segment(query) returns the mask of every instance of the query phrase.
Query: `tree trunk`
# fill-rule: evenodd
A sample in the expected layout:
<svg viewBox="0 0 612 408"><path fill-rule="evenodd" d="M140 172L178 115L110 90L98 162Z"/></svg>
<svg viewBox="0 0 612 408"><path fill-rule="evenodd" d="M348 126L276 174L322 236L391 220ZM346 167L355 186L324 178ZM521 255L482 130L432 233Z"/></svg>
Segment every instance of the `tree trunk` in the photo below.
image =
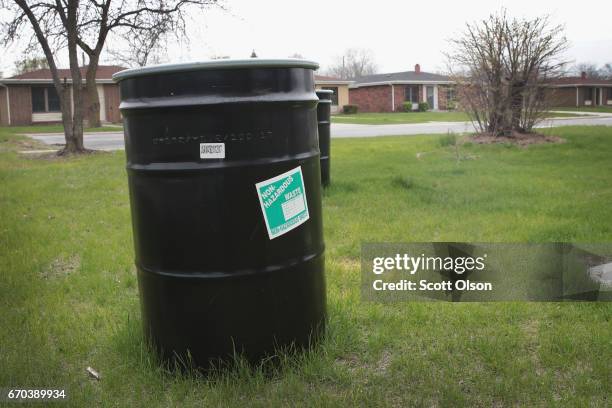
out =
<svg viewBox="0 0 612 408"><path fill-rule="evenodd" d="M61 86L61 96L60 100L62 113L62 123L64 128L65 142L65 147L58 153L61 154L77 151L78 147L74 140L73 133L72 119L71 98L71 93L70 88L66 86Z"/></svg>
<svg viewBox="0 0 612 408"><path fill-rule="evenodd" d="M525 85L525 81L516 81L511 84L510 94L511 100L511 126L512 130L523 131L520 125L521 114L523 110L523 92Z"/></svg>
<svg viewBox="0 0 612 408"><path fill-rule="evenodd" d="M70 68L72 79L72 103L73 107L72 118L72 126L65 129L66 139L66 145L60 154L82 153L86 151L83 145L83 118L82 77L78 61L77 44L77 12L79 0L68 0L67 5L67 40ZM64 106L63 111L70 111L70 106ZM64 98L66 104L70 103L68 98Z"/></svg>
<svg viewBox="0 0 612 408"><path fill-rule="evenodd" d="M87 107L87 118L89 127L95 128L101 126L100 113L100 102L96 82L96 74L100 57L89 55L89 63L86 75L86 89L90 106Z"/></svg>

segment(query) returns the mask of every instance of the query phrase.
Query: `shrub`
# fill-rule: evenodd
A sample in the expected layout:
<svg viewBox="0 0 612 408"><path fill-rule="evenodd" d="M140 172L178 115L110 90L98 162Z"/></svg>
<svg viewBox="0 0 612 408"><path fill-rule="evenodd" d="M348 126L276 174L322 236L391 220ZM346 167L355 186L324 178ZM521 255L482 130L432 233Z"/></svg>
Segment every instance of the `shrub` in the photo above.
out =
<svg viewBox="0 0 612 408"><path fill-rule="evenodd" d="M405 189L408 190L414 187L414 182L412 178L410 177L406 177L398 175L395 175L391 180L391 182L392 186Z"/></svg>
<svg viewBox="0 0 612 408"><path fill-rule="evenodd" d="M454 146L457 144L457 138L455 134L455 133L450 132L445 135L440 136L438 140L438 143L440 147Z"/></svg>
<svg viewBox="0 0 612 408"><path fill-rule="evenodd" d="M346 114L356 114L358 111L358 107L359 106L350 104L348 105L344 105L343 108L343 113Z"/></svg>
<svg viewBox="0 0 612 408"><path fill-rule="evenodd" d="M430 107L428 103L426 102L420 102L418 105L418 109L420 112L424 112L430 110Z"/></svg>
<svg viewBox="0 0 612 408"><path fill-rule="evenodd" d="M412 112L413 110L413 106L412 102L408 101L407 102L403 102L402 107L403 111L406 112Z"/></svg>
<svg viewBox="0 0 612 408"><path fill-rule="evenodd" d="M452 111L456 109L457 107L457 103L453 100L451 100L447 102L447 110Z"/></svg>

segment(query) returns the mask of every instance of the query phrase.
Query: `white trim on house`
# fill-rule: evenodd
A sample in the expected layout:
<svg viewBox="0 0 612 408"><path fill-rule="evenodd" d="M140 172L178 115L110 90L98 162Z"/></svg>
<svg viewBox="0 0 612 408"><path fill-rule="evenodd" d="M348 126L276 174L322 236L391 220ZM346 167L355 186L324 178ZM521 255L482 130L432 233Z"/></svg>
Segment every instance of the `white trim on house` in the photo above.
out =
<svg viewBox="0 0 612 408"><path fill-rule="evenodd" d="M97 91L99 100L100 112L99 114L101 123L102 122L106 122L106 105L103 85L99 84L101 85L97 85Z"/></svg>
<svg viewBox="0 0 612 408"><path fill-rule="evenodd" d="M439 105L438 102L438 85L434 85L433 96L434 103L433 110L438 110Z"/></svg>
<svg viewBox="0 0 612 408"><path fill-rule="evenodd" d="M605 84L597 83L586 83L566 84L551 84L547 86L554 88L575 87L612 87L612 81L609 85Z"/></svg>
<svg viewBox="0 0 612 408"><path fill-rule="evenodd" d="M429 102L427 94L427 88L429 87L433 87L433 106L429 107L433 110L437 110L439 109L438 98L438 85L427 84L423 84L421 88L422 90L422 96L421 101L424 102Z"/></svg>
<svg viewBox="0 0 612 408"><path fill-rule="evenodd" d="M579 88L580 87L576 86L576 107L579 107Z"/></svg>
<svg viewBox="0 0 612 408"><path fill-rule="evenodd" d="M315 84L326 85L337 85L335 84L342 85L349 85L353 83L355 81L343 80L319 80L315 79Z"/></svg>
<svg viewBox="0 0 612 408"><path fill-rule="evenodd" d="M373 82L357 84L353 84L349 85L349 88L357 88L370 86L389 85L393 84L394 85L404 85L402 84L408 85L412 84L413 85L419 85L423 84L430 85L435 85L454 84L454 81L443 81L439 80L433 81L427 81L423 80L415 81L409 80L411 81L405 80L396 80L392 81L387 81Z"/></svg>
<svg viewBox="0 0 612 408"><path fill-rule="evenodd" d="M54 122L61 121L62 117L61 116L61 112L42 112L38 113L32 113L32 121L33 123L42 122Z"/></svg>
<svg viewBox="0 0 612 408"><path fill-rule="evenodd" d="M427 85L423 84L425 85L422 85L422 97L421 102L427 102Z"/></svg>

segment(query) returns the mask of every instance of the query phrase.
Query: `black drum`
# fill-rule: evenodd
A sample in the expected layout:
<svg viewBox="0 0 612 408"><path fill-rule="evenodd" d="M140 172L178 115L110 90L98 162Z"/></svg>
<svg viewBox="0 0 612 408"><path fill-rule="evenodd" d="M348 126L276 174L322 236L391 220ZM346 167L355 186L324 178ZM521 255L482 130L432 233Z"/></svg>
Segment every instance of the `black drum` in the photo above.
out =
<svg viewBox="0 0 612 408"><path fill-rule="evenodd" d="M120 84L135 251L145 332L165 360L189 357L198 367L208 367L213 361L230 359L236 352L255 362L284 346L308 347L323 334L326 315L319 142L317 136L317 102L313 73L319 65L310 61L248 59L147 67L119 72L112 78Z"/></svg>

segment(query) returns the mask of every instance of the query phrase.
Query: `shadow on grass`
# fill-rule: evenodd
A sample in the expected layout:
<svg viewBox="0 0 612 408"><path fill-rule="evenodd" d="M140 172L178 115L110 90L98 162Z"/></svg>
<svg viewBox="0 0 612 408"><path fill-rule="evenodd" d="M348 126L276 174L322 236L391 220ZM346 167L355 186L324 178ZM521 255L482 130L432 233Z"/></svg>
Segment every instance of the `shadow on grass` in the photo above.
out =
<svg viewBox="0 0 612 408"><path fill-rule="evenodd" d="M278 348L275 352L256 362L249 361L244 355L236 353L225 360L213 361L208 368L199 368L189 355L180 357L178 356L167 361L161 359L154 346L143 334L141 318L130 315L119 324L111 337L110 346L128 373L160 383L191 382L204 383L210 386L230 386L250 384L255 385L269 384L279 381L288 376L302 376L309 372L320 372L334 366L333 362L340 356L347 354L351 339L357 338L357 330L351 322L350 310L343 309L338 305L330 305L331 315L328 319L325 335L316 343L304 348L289 346Z"/></svg>
<svg viewBox="0 0 612 408"><path fill-rule="evenodd" d="M354 182L348 182L336 181L332 180L329 186L323 189L322 188L322 193L323 197L331 197L348 193L355 193L359 191L359 185Z"/></svg>

